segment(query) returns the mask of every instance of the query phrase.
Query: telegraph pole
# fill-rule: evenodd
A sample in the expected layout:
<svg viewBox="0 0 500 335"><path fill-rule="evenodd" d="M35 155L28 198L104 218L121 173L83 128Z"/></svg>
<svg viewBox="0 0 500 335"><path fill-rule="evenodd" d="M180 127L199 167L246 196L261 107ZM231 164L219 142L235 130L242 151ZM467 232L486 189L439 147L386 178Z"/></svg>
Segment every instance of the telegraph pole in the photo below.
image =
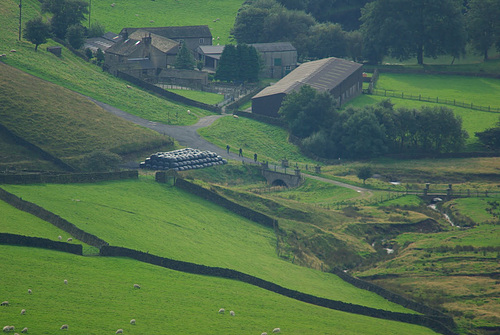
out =
<svg viewBox="0 0 500 335"><path fill-rule="evenodd" d="M88 23L88 27L90 30L91 20L91 4L92 0L89 0L89 8Z"/></svg>
<svg viewBox="0 0 500 335"><path fill-rule="evenodd" d="M21 40L22 24L22 0L19 0L19 36L18 38L20 42Z"/></svg>

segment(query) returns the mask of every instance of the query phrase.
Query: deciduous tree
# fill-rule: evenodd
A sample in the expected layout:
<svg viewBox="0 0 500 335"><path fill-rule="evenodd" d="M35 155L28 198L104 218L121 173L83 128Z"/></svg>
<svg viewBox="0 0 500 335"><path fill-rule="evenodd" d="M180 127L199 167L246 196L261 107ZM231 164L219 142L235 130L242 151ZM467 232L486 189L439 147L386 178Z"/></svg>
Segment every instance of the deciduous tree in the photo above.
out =
<svg viewBox="0 0 500 335"><path fill-rule="evenodd" d="M39 45L47 42L47 40L50 36L50 25L43 21L42 17L37 17L33 19L28 21L27 21L25 25L25 29L23 33L23 37L35 45L35 50L36 52Z"/></svg>
<svg viewBox="0 0 500 335"><path fill-rule="evenodd" d="M53 15L51 19L51 29L55 36L61 39L65 38L68 28L73 25L81 23L85 18L85 15L88 14L88 2L84 0L42 0L42 11L52 13Z"/></svg>
<svg viewBox="0 0 500 335"><path fill-rule="evenodd" d="M500 0L469 0L466 16L468 35L470 41L475 50L483 55L484 60L488 60L488 50L495 44L500 51Z"/></svg>
<svg viewBox="0 0 500 335"><path fill-rule="evenodd" d="M83 46L83 45L85 41L85 29L80 24L76 24L69 27L66 34L66 38L68 42L74 49L78 49Z"/></svg>
<svg viewBox="0 0 500 335"><path fill-rule="evenodd" d="M462 12L462 0L443 0L439 1L427 0L376 0L367 4L362 10L362 23L361 28L364 38L365 47L372 60L380 61L381 57L388 54L401 60L416 57L418 64L423 64L424 56L436 58L435 57L446 54L457 57L464 53L466 39L465 24Z"/></svg>

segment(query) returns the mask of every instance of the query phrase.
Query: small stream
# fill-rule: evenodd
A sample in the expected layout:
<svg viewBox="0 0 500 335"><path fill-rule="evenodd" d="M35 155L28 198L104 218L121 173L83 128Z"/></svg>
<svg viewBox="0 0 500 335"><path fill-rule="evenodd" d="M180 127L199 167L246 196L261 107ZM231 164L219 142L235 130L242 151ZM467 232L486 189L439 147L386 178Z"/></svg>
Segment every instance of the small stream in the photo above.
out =
<svg viewBox="0 0 500 335"><path fill-rule="evenodd" d="M438 209L436 204L431 204L427 206L432 209L438 212L443 215L447 222L449 222L451 226L460 228L460 226L454 224L450 218L447 214L442 212Z"/></svg>

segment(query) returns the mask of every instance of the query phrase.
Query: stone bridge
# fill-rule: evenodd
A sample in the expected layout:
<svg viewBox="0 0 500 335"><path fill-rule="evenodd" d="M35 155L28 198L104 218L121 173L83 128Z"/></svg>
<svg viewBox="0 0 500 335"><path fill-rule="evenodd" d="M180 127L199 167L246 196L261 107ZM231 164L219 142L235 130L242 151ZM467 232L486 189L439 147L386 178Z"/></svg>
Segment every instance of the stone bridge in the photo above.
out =
<svg viewBox="0 0 500 335"><path fill-rule="evenodd" d="M296 187L300 185L303 180L300 174L300 170L295 170L295 174L289 174L281 172L274 171L266 169L262 169L262 174L266 179L268 184L273 186L277 186Z"/></svg>

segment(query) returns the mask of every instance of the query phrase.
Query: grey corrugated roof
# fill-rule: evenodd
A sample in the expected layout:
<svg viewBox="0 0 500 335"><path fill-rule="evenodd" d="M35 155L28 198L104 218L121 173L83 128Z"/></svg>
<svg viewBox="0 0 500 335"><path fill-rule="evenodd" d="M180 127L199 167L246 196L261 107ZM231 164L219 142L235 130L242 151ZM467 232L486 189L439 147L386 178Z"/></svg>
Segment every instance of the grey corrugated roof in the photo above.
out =
<svg viewBox="0 0 500 335"><path fill-rule="evenodd" d="M261 52L270 52L291 51L296 51L296 48L289 42L276 42L274 43L263 43L249 44L252 46L258 51Z"/></svg>
<svg viewBox="0 0 500 335"><path fill-rule="evenodd" d="M350 61L332 57L329 58L303 63L275 84L267 87L252 98L258 98L282 93L287 94L293 91L297 91L302 85L308 85L319 91L329 91L337 86L349 76L363 65Z"/></svg>
<svg viewBox="0 0 500 335"><path fill-rule="evenodd" d="M135 31L139 29L148 31L167 38L173 39L196 38L212 38L212 35L208 26L206 25L201 25L197 26L182 26L160 27L155 27L133 28L123 28L120 34L123 34L125 29L127 30L128 34L132 34Z"/></svg>
<svg viewBox="0 0 500 335"><path fill-rule="evenodd" d="M206 55L221 54L222 54L223 51L225 46L223 45L202 45L197 48L197 50Z"/></svg>

